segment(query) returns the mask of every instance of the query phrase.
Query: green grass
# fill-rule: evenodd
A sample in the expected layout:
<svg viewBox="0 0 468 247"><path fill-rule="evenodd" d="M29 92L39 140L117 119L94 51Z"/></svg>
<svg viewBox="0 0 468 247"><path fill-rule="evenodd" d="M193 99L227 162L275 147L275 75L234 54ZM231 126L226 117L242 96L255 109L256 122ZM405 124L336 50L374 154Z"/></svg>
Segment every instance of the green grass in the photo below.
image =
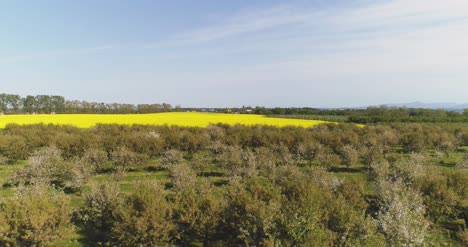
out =
<svg viewBox="0 0 468 247"><path fill-rule="evenodd" d="M79 233L77 229L75 229L77 228L73 229L62 238L52 243L51 246L62 247L81 247L88 246L83 243L83 238Z"/></svg>
<svg viewBox="0 0 468 247"><path fill-rule="evenodd" d="M15 189L11 187L5 186L4 187L5 184L12 175L17 171L23 169L26 164L25 160L12 165L1 165L0 168L0 201L6 198L7 198L11 197L15 195Z"/></svg>
<svg viewBox="0 0 468 247"><path fill-rule="evenodd" d="M340 179L347 182L356 183L362 183L365 185L364 190L365 194L370 195L374 195L375 193L375 187L373 183L368 181L367 174L360 172L362 173L360 173L339 172L334 174Z"/></svg>

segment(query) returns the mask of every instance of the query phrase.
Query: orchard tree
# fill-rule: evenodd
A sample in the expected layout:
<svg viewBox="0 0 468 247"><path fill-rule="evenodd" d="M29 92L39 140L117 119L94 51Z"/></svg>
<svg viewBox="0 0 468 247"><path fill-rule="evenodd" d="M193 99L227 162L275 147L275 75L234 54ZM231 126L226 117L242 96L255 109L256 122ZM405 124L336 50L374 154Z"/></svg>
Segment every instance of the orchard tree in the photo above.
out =
<svg viewBox="0 0 468 247"><path fill-rule="evenodd" d="M122 207L118 207L112 214L115 216L116 222L111 229L112 243L125 246L160 246L170 243L175 229L175 226L172 220L173 216L173 211L172 206L166 198L167 194L163 185L153 182L139 183L135 192L125 198Z"/></svg>
<svg viewBox="0 0 468 247"><path fill-rule="evenodd" d="M61 193L41 184L28 187L21 187L15 197L6 200L0 207L0 246L51 246L51 242L64 236L70 229L70 223L72 211L69 198Z"/></svg>
<svg viewBox="0 0 468 247"><path fill-rule="evenodd" d="M223 199L215 194L215 188L214 188L207 179L205 179L195 186L182 188L176 196L175 203L175 215L180 236L180 244L187 245L195 241L193 240L202 242L204 247L210 246L210 242L217 239L218 232L221 222L221 213L225 205Z"/></svg>
<svg viewBox="0 0 468 247"><path fill-rule="evenodd" d="M388 243L392 246L422 246L424 243L429 225L428 221L425 218L425 208L422 196L418 192L407 186L401 181L397 181L393 182L382 179L380 179L378 183L378 193L382 201L382 204L377 219L380 227Z"/></svg>

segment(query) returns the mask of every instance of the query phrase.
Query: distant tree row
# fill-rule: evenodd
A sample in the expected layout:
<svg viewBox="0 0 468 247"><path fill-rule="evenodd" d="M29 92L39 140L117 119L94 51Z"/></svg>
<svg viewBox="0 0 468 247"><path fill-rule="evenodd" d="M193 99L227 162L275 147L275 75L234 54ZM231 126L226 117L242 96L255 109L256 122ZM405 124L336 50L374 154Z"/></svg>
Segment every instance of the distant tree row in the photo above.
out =
<svg viewBox="0 0 468 247"><path fill-rule="evenodd" d="M396 107L378 106L380 107L369 107L365 109L327 109L305 108L270 108L260 107L250 108L252 107L234 109L231 111L246 114L255 114L266 115L283 116L296 118L313 119L323 119L319 116L324 116L345 117L347 122L367 124L380 123L385 123L408 122L414 123L429 122L468 122L468 109L466 109L462 112L439 109L400 108ZM309 117L314 115L314 118Z"/></svg>
<svg viewBox="0 0 468 247"><path fill-rule="evenodd" d="M92 102L77 100L67 100L63 96L49 95L39 95L22 97L18 95L8 94L0 94L0 113L5 114L49 114L53 113L62 114L122 114L141 113L139 114L181 111L189 111L244 114L254 114L293 118L315 119L366 124L383 123L408 122L412 123L431 122L468 122L468 108L461 112L452 111L440 109L424 109L389 107L385 106L373 107L369 107L365 109L323 109L306 107L298 108L294 107L290 108L274 108L258 107L218 108L189 108L173 107L172 105L164 103L158 104L140 104L112 103Z"/></svg>
<svg viewBox="0 0 468 247"><path fill-rule="evenodd" d="M137 104L139 105L129 104L112 103L110 104L106 103L102 103L82 101L75 100L73 101L65 101L65 109L64 113L75 114L79 113L96 114L116 114L147 113L151 113L168 112L173 111L173 107L169 104L164 103L160 104Z"/></svg>
<svg viewBox="0 0 468 247"><path fill-rule="evenodd" d="M74 100L66 100L63 96L49 95L41 95L21 97L20 95L6 94L0 94L0 113L5 114L49 114L53 113L62 114L74 114L78 113L99 114L118 114L141 113L155 113L172 111L173 107L169 104L164 103L160 104L140 104L136 105L132 104L106 103L91 102Z"/></svg>
<svg viewBox="0 0 468 247"><path fill-rule="evenodd" d="M348 121L356 123L375 123L398 122L464 122L468 122L468 108L461 112L452 111L440 109L426 109L404 108L391 108L382 106L380 107L370 107L361 111L356 111L349 113Z"/></svg>
<svg viewBox="0 0 468 247"><path fill-rule="evenodd" d="M18 95L6 94L0 94L0 111L5 114L12 113L42 113L63 112L65 109L65 101L64 97L60 96L40 95L34 96L30 96L22 97Z"/></svg>
<svg viewBox="0 0 468 247"><path fill-rule="evenodd" d="M348 115L353 112L357 110L351 110L329 109L322 109L305 107L297 108L283 108L277 107L273 108L257 107L253 108L249 111L254 114L265 115L324 115L343 116ZM245 109L247 108L242 108Z"/></svg>

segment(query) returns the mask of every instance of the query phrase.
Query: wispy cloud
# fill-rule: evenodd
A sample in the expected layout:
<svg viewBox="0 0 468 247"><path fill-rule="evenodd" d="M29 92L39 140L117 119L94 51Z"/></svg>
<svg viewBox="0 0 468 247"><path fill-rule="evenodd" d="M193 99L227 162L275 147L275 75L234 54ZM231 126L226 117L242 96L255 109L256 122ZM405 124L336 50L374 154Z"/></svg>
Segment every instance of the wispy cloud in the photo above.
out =
<svg viewBox="0 0 468 247"><path fill-rule="evenodd" d="M284 104L313 105L309 100L323 101L323 105L338 105L348 101L361 105L381 101L390 102L397 98L403 101L431 99L443 101L464 101L466 96L462 92L468 91L468 45L468 0L357 0L352 1L327 1L326 6L302 5L289 1L279 6L273 6L268 9L252 9L236 13L200 27L180 32L155 41L149 40L131 43L28 54L23 56L0 58L0 64L25 59L41 59L51 56L77 56L81 54L94 54L103 52L116 53L124 49L126 54L139 53L147 63L158 62L169 69L154 76L174 85L175 90L194 82L198 88L229 88L235 94L240 85L260 84L259 88L271 88L270 97L283 98L286 91L297 91L297 97L285 99ZM314 98L310 100L310 92L319 92ZM244 92L237 92L247 100ZM173 73L180 70L184 73Z"/></svg>
<svg viewBox="0 0 468 247"><path fill-rule="evenodd" d="M251 52L245 54L246 65L238 64L242 69L223 69L216 78L230 78L222 80L227 84L238 85L260 84L262 88L268 86L271 90L270 94L282 97L282 92L293 89L296 93L319 90L324 95L335 96L339 95L343 99L319 97L315 100L323 100L324 105L338 105L348 100L360 104L378 103L382 100L390 102L395 100L464 101L466 97L459 92L468 90L468 71L468 45L468 1L462 0L395 0L391 1L358 1L354 4L345 8L338 6L319 11L314 8L279 8L256 17L245 13L239 18L233 18L229 21L194 31L184 37L186 41L196 43L204 42L210 45L205 51L211 51L217 47L221 56L230 50ZM244 42L226 45L223 40L240 40ZM307 95L297 96L297 101L306 102ZM265 60L259 59L267 54L272 58ZM196 52L203 55L203 49ZM214 73L208 69L204 73ZM252 60L258 62L252 66Z"/></svg>
<svg viewBox="0 0 468 247"><path fill-rule="evenodd" d="M468 1L462 0L447 0L442 2L438 0L392 0L366 1L360 0L344 8L339 5L323 9L307 6L284 5L264 10L247 11L224 19L214 24L173 36L166 42L182 42L186 44L192 43L215 42L221 39L240 37L252 34L278 30L288 34L294 31L306 37L312 34L317 34L317 36L358 35L362 33L375 33L399 31L401 32L416 31L426 28L431 28L468 20Z"/></svg>
<svg viewBox="0 0 468 247"><path fill-rule="evenodd" d="M275 7L261 11L257 10L240 13L210 25L176 35L156 44L147 44L150 48L164 47L177 47L173 50L169 49L165 51L181 56L206 52L210 54L216 53L223 54L234 52L251 52L255 56L255 51L282 54L280 61L316 57L345 52L369 53L382 51L391 48L405 50L409 47L433 46L440 53L443 46L455 47L449 43L459 40L465 40L468 35L462 33L468 22L468 1L462 0L447 0L442 2L438 0L422 0L364 1L360 0L344 7L338 5L325 8L304 7L295 5ZM189 49L195 45L208 45L204 48ZM465 49L456 45L457 49ZM423 43L422 46L414 43Z"/></svg>
<svg viewBox="0 0 468 247"><path fill-rule="evenodd" d="M320 8L309 5L305 7L286 3L280 6L274 6L268 9L260 9L249 10L229 16L211 24L169 36L159 41L153 41L104 45L89 47L46 51L14 56L0 57L0 62L5 62L33 58L39 58L50 56L72 55L122 49L147 49L180 47L210 43L219 44L221 40L230 39L234 43L241 38L253 43L242 42L242 46L249 50L265 47L275 47L281 42L290 42L294 44L303 43L305 47L316 46L320 49L329 46L336 46L336 42L345 46L345 50L349 50L349 44L374 38L378 39L386 35L390 37L397 35L404 35L425 32L443 27L450 34L448 28L455 27L460 23L468 23L468 0L447 0L443 1L435 0L381 0L375 1L357 0L343 8L338 2L327 8ZM238 46L237 50L244 50Z"/></svg>
<svg viewBox="0 0 468 247"><path fill-rule="evenodd" d="M232 37L245 35L256 32L261 32L277 28L298 25L309 22L318 16L319 12L315 10L301 11L292 7L281 6L261 11L242 13L210 26L205 27L178 35L174 38L183 42L195 43L215 41L221 39Z"/></svg>

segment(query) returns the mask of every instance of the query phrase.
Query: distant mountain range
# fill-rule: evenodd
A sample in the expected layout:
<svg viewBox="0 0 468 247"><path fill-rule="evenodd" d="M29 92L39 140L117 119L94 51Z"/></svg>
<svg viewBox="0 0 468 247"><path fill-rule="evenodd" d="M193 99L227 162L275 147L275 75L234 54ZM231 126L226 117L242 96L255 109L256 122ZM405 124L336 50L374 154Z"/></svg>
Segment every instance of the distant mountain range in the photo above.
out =
<svg viewBox="0 0 468 247"><path fill-rule="evenodd" d="M433 109L440 109L457 111L461 111L465 109L468 109L468 103L461 104L453 103L432 103L416 102L413 102L409 103L389 104L384 104L385 106L392 107L401 107L412 108Z"/></svg>

